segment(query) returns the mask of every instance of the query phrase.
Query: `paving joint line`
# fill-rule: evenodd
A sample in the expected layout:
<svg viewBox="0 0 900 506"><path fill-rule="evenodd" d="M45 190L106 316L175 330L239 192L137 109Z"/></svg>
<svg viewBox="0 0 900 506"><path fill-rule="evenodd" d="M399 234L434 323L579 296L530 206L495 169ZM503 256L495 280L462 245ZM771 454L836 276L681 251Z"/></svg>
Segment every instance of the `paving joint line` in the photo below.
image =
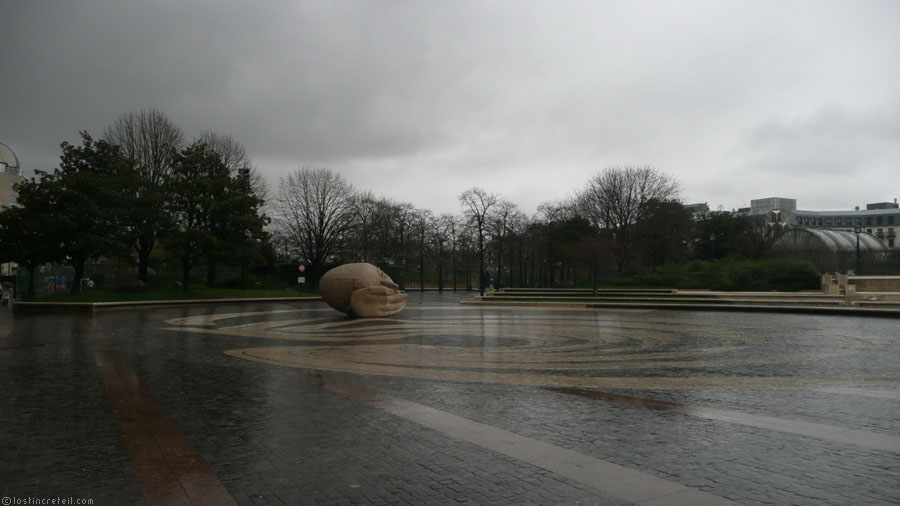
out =
<svg viewBox="0 0 900 506"><path fill-rule="evenodd" d="M535 466L587 486L596 491L645 506L723 506L738 504L733 501L640 471L599 459L459 416L451 413L393 396L389 394L319 373L292 371L290 374L333 392L385 411L450 437L464 441Z"/></svg>

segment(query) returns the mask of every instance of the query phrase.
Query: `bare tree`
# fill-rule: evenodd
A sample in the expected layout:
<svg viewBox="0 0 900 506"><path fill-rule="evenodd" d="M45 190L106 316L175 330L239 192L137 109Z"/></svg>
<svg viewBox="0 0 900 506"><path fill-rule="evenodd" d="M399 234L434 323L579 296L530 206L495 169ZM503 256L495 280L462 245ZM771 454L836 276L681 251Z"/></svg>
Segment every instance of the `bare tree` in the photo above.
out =
<svg viewBox="0 0 900 506"><path fill-rule="evenodd" d="M378 201L371 191L357 192L351 200L350 204L354 216L354 220L357 227L362 250L361 260L365 262L369 262L369 234L374 216L378 208Z"/></svg>
<svg viewBox="0 0 900 506"><path fill-rule="evenodd" d="M534 220L534 226L532 230L532 240L540 243L542 247L539 252L541 256L541 262L538 267L540 271L538 278L544 287L554 287L555 267L559 259L553 239L557 231L569 220L575 216L575 206L570 200L542 202L537 208L538 213ZM532 247L532 259L535 259L535 251ZM560 270L563 267L560 262ZM562 274L559 279L562 280Z"/></svg>
<svg viewBox="0 0 900 506"><path fill-rule="evenodd" d="M415 222L416 209L411 203L398 203L394 209L394 221L399 241L399 248L404 272L408 272L408 239Z"/></svg>
<svg viewBox="0 0 900 506"><path fill-rule="evenodd" d="M436 268L438 276L438 287L439 291L443 291L444 249L449 240L451 247L451 256L455 253L454 249L455 245L455 229L456 225L454 216L445 213L437 217L432 217L429 225L431 230L431 235L434 246L436 262ZM453 267L455 270L455 260L453 260ZM454 274L454 284L455 282L455 272Z"/></svg>
<svg viewBox="0 0 900 506"><path fill-rule="evenodd" d="M419 283L420 291L424 291L424 263L426 244L426 235L429 230L429 225L432 220L432 213L428 210L415 210L412 221L415 231L419 238Z"/></svg>
<svg viewBox="0 0 900 506"><path fill-rule="evenodd" d="M560 223L569 219L574 215L575 205L569 201L548 201L538 205L537 209L539 216L539 220L546 223Z"/></svg>
<svg viewBox="0 0 900 506"><path fill-rule="evenodd" d="M310 268L314 283L317 283L324 265L351 224L352 214L351 206L352 188L340 175L328 169L301 168L281 180L276 206L277 221L288 240L310 264Z"/></svg>
<svg viewBox="0 0 900 506"><path fill-rule="evenodd" d="M161 184L170 172L174 155L173 150L181 147L185 141L182 130L168 119L164 113L154 108L137 112L133 111L120 115L104 132L104 137L108 142L119 145L120 149L125 156L134 162L145 178L152 184Z"/></svg>
<svg viewBox="0 0 900 506"><path fill-rule="evenodd" d="M464 209L464 213L468 221L477 232L479 253L479 290L481 295L484 295L485 287L485 262L484 247L485 237L488 226L488 218L491 211L498 203L499 197L493 194L487 192L480 188L474 187L460 194L459 201Z"/></svg>
<svg viewBox="0 0 900 506"><path fill-rule="evenodd" d="M517 205L507 200L503 199L498 201L489 217L489 222L490 232L496 244L497 256L497 288L502 287L503 271L503 256L504 252L503 248L505 240L511 231L511 227L517 214L520 214Z"/></svg>
<svg viewBox="0 0 900 506"><path fill-rule="evenodd" d="M466 288L468 292L472 290L471 262L473 250L475 250L477 243L477 230L464 215L458 222L457 233L459 248L462 254L462 262L465 267L466 275Z"/></svg>
<svg viewBox="0 0 900 506"><path fill-rule="evenodd" d="M453 291L457 291L457 260L460 242L464 225L459 217L448 214L441 218L444 222L448 241L449 241L451 250L451 266Z"/></svg>
<svg viewBox="0 0 900 506"><path fill-rule="evenodd" d="M650 166L627 166L606 169L590 179L587 186L576 196L578 212L601 232L609 237L613 245L613 252L619 272L623 272L632 257L635 238L634 230L635 224L641 221L650 201L666 201L677 200L680 189L680 183L670 176Z"/></svg>
<svg viewBox="0 0 900 506"><path fill-rule="evenodd" d="M513 269L513 262L518 261L518 287L525 287L525 282L527 271L525 263L527 256L526 250L527 236L527 232L530 221L526 215L520 211L512 215L509 221L509 231L512 242L513 249L510 258L510 286L514 286L515 272Z"/></svg>
<svg viewBox="0 0 900 506"><path fill-rule="evenodd" d="M197 140L206 145L208 149L219 155L233 177L241 176L246 177L254 194L258 197L265 200L268 195L268 186L264 178L258 169L254 167L243 145L231 136L210 131L204 131Z"/></svg>
<svg viewBox="0 0 900 506"><path fill-rule="evenodd" d="M229 135L217 133L212 131L204 131L197 140L197 141L206 145L208 150L218 154L224 164L232 175L238 175L239 169L249 168L251 163L242 144Z"/></svg>
<svg viewBox="0 0 900 506"><path fill-rule="evenodd" d="M398 204L386 198L382 197L374 202L373 211L369 219L369 226L370 236L369 247L372 251L371 256L378 262L397 264L397 248L395 247L396 237L394 226Z"/></svg>
<svg viewBox="0 0 900 506"><path fill-rule="evenodd" d="M123 241L136 251L139 263L138 274L140 281L146 284L149 257L167 220L162 205L165 198L164 186L172 167L174 153L183 146L184 138L183 131L156 108L144 111L125 113L115 120L104 132L105 140L120 147L121 152L133 163L136 171L135 194L130 196L135 205L129 207L135 211L123 215Z"/></svg>

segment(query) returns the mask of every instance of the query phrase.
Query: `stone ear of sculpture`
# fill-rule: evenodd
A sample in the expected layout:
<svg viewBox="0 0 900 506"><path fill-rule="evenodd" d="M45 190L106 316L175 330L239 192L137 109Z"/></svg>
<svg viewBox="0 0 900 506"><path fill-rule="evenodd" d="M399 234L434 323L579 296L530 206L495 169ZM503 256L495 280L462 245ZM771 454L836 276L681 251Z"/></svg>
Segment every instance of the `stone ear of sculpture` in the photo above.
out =
<svg viewBox="0 0 900 506"><path fill-rule="evenodd" d="M322 299L333 308L352 316L363 317L379 317L388 316L398 313L405 307L408 295L399 291L398 285L393 282L389 276L375 266L367 263L354 263L339 266L327 272L320 280L319 286Z"/></svg>

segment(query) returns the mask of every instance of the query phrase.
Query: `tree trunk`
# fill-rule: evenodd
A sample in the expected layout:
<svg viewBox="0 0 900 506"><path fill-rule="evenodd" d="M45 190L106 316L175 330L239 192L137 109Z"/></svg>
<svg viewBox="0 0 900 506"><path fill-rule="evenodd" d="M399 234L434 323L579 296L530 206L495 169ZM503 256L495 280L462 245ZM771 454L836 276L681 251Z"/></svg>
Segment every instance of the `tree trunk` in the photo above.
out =
<svg viewBox="0 0 900 506"><path fill-rule="evenodd" d="M420 288L420 292L424 292L424 237L424 227L422 233L420 237L420 251L419 260Z"/></svg>
<svg viewBox="0 0 900 506"><path fill-rule="evenodd" d="M452 259L452 274L453 292L457 291L457 280L456 263L456 259L455 250Z"/></svg>
<svg viewBox="0 0 900 506"><path fill-rule="evenodd" d="M363 238L362 236L363 242L363 262L369 262L368 255L368 232L367 225L364 221L363 226Z"/></svg>
<svg viewBox="0 0 900 506"><path fill-rule="evenodd" d="M483 231L479 230L479 253L480 259L479 266L480 264L479 279L479 287L480 295L484 296L485 289L484 278L484 243Z"/></svg>
<svg viewBox="0 0 900 506"><path fill-rule="evenodd" d="M404 227L401 225L399 237L400 247L402 257L402 261L404 276L408 271L408 261L405 242L404 239Z"/></svg>
<svg viewBox="0 0 900 506"><path fill-rule="evenodd" d="M531 252L531 271L530 269L531 275L530 282L529 284L531 288L534 288L534 278L535 274L534 270L535 268L534 264L535 260L534 248L532 245Z"/></svg>
<svg viewBox="0 0 900 506"><path fill-rule="evenodd" d="M83 277L84 272L85 260L79 260L71 264L75 271L74 277L72 281L71 293L76 294L80 293L81 287L81 281Z"/></svg>
<svg viewBox="0 0 900 506"><path fill-rule="evenodd" d="M617 269L620 274L624 274L625 266L626 265L625 252L624 248L619 245L616 245L616 249L615 254L616 259Z"/></svg>
<svg viewBox="0 0 900 506"><path fill-rule="evenodd" d="M185 291L188 291L190 270L191 268L190 256L186 255L181 258L182 264L182 289Z"/></svg>
<svg viewBox="0 0 900 506"><path fill-rule="evenodd" d="M316 263L311 263L309 271L310 271L310 286L315 289L318 289L319 281L322 276L323 265L319 262L314 262Z"/></svg>
<svg viewBox="0 0 900 506"><path fill-rule="evenodd" d="M440 248L438 255L438 291L443 293L443 266L442 262L443 258L442 259L443 253L442 248Z"/></svg>
<svg viewBox="0 0 900 506"><path fill-rule="evenodd" d="M246 288L246 271L247 255L242 248L241 259L241 289L243 292Z"/></svg>
<svg viewBox="0 0 900 506"><path fill-rule="evenodd" d="M520 243L519 250L519 288L524 287L524 269L523 271L524 266L523 249Z"/></svg>
<svg viewBox="0 0 900 506"><path fill-rule="evenodd" d="M217 264L215 255L209 255L208 258L207 284L208 288L215 288L216 282Z"/></svg>
<svg viewBox="0 0 900 506"><path fill-rule="evenodd" d="M138 256L139 264L138 275L139 279L146 287L148 284L148 273L149 257L152 251L154 244L153 238L142 238L138 243L136 249L135 247Z"/></svg>
<svg viewBox="0 0 900 506"><path fill-rule="evenodd" d="M502 276L503 272L502 267L502 259L503 255L502 246L502 241L498 241L498 266L497 273L498 271L497 286L498 290L502 285Z"/></svg>
<svg viewBox="0 0 900 506"><path fill-rule="evenodd" d="M148 267L149 253L145 254L142 252L138 252L139 266L138 273L139 279L146 287L148 284L147 280L148 276Z"/></svg>

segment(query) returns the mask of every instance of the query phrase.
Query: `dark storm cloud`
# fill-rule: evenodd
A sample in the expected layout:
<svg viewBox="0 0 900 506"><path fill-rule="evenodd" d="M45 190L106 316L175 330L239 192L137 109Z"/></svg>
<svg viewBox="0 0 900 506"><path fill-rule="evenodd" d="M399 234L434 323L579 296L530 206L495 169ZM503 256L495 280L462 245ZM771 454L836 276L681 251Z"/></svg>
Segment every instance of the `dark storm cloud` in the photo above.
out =
<svg viewBox="0 0 900 506"><path fill-rule="evenodd" d="M894 61L900 47L900 4L893 2L357 2L58 2L26 1L4 7L12 15L0 47L4 72L0 140L14 147L27 168L51 168L56 162L59 141L74 139L79 128L98 134L122 112L158 106L193 137L208 128L235 136L271 181L302 164L332 166L359 186L440 211L457 209L455 196L473 184L504 193L530 211L541 201L566 197L603 166L629 163L652 164L683 180L687 198L735 207L743 200L776 193L804 198L810 171L822 173L823 186L814 189L817 202L846 207L845 177L885 177L899 165L896 123L900 77ZM778 172L777 186L760 175Z"/></svg>

